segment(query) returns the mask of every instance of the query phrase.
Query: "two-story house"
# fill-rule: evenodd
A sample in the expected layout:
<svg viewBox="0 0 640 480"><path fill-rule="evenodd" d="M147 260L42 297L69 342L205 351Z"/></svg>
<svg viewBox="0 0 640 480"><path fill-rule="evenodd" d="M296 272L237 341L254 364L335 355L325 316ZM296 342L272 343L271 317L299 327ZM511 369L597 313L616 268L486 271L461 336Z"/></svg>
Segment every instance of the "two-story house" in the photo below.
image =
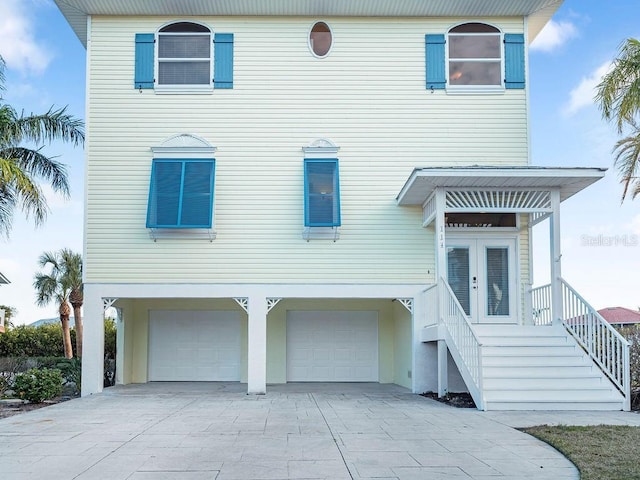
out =
<svg viewBox="0 0 640 480"><path fill-rule="evenodd" d="M416 392L470 390L479 408L629 408L625 342L560 278L560 203L604 176L604 169L531 167L527 47L561 4L561 0L399 0L380 2L361 0L235 0L231 1L55 0L87 51L87 106L83 395L102 391L103 309L113 306L119 309L117 379L122 384L161 381L227 381L247 383L248 394L266 393L269 384L291 382L392 382ZM552 282L547 286L532 290L531 226L546 220L550 224ZM564 320L578 315L587 319L572 329Z"/></svg>

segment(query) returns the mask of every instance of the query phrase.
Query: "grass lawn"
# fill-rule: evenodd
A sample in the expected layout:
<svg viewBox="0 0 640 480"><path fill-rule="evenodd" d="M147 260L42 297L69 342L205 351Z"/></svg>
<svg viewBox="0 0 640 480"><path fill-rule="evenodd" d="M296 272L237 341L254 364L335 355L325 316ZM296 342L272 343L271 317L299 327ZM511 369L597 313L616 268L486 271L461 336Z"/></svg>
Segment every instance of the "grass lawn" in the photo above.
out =
<svg viewBox="0 0 640 480"><path fill-rule="evenodd" d="M538 426L521 430L532 435L551 445L561 452L577 466L581 475L581 480L640 480L640 461L638 457L638 451L640 444L640 427L599 425L601 426Z"/></svg>

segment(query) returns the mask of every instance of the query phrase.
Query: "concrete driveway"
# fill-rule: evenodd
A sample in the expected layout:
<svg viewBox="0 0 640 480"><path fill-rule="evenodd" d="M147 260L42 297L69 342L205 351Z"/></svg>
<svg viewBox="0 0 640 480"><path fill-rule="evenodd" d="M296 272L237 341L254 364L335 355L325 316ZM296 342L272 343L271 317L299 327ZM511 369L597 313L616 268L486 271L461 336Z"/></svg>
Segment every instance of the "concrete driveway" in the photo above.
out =
<svg viewBox="0 0 640 480"><path fill-rule="evenodd" d="M135 479L199 480L204 479L404 479L578 479L578 471L569 461L552 448L506 425L504 417L466 409L456 409L413 394L398 386L373 384L293 384L270 386L267 396L247 396L245 385L217 383L155 383L110 388L100 395L75 400L5 419L0 422L0 477L4 479Z"/></svg>

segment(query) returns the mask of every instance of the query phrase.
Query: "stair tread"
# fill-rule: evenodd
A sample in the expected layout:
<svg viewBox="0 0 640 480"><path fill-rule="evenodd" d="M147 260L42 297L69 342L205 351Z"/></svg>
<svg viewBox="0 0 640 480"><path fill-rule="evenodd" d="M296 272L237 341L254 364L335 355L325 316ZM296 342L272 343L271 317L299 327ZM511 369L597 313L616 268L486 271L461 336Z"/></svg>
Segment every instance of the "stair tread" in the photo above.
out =
<svg viewBox="0 0 640 480"><path fill-rule="evenodd" d="M561 372L554 372L554 374L550 374L524 373L519 375L511 374L492 374L490 375L486 373L483 375L484 379L509 379L518 380L526 379L531 380L536 379L540 380L545 379L555 380L566 379L576 380L595 379L602 379L601 375L590 370L582 374L571 374L571 372L567 372L564 374L557 374Z"/></svg>

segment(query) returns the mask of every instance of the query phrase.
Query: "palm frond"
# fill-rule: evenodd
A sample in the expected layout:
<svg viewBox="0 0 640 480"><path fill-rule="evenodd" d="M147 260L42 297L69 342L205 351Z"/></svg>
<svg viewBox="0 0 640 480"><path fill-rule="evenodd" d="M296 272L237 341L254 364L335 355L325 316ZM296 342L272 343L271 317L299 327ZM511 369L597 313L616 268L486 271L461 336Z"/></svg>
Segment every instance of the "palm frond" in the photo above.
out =
<svg viewBox="0 0 640 480"><path fill-rule="evenodd" d="M33 180L30 175L21 168L15 160L11 159L7 159L0 156L0 210L4 215L0 214L0 232L4 233L8 233L11 223L12 212L18 204L27 217L33 215L36 225L40 225L44 220L48 211L46 199L41 189Z"/></svg>
<svg viewBox="0 0 640 480"><path fill-rule="evenodd" d="M5 62L1 55L0 57L0 91L4 91L5 89ZM2 98L1 95L0 98Z"/></svg>
<svg viewBox="0 0 640 480"><path fill-rule="evenodd" d="M59 140L71 143L77 146L83 144L85 138L82 120L76 118L66 112L67 106L56 110L52 107L44 114L37 115L31 114L25 117L24 112L10 125L11 129L11 137L19 143L25 141L29 141L39 144L43 142L50 142L54 140Z"/></svg>
<svg viewBox="0 0 640 480"><path fill-rule="evenodd" d="M59 282L54 276L43 273L37 273L34 280L33 286L36 291L36 304L41 307L44 307L53 301L57 302L59 295L60 297L58 290Z"/></svg>
<svg viewBox="0 0 640 480"><path fill-rule="evenodd" d="M33 285L36 291L36 303L40 306L46 305L53 301L59 305L68 302L71 292L75 289L82 289L82 283L81 273L82 269L82 257L68 249L62 249L58 251L46 251L41 254L38 259L38 263L41 268L49 269L48 272L39 272L35 275Z"/></svg>
<svg viewBox="0 0 640 480"><path fill-rule="evenodd" d="M634 123L631 124L635 126L635 130L633 134L619 140L614 147L615 157L614 164L618 171L620 181L623 185L622 201L624 201L630 188L632 189L632 198L636 197L640 191L640 128Z"/></svg>
<svg viewBox="0 0 640 480"><path fill-rule="evenodd" d="M618 57L614 60L612 68L602 79L601 83L596 88L596 94L594 98L601 110L604 118L610 120L615 117L616 126L621 134L625 124L633 121L640 111L640 40L629 38L619 46Z"/></svg>
<svg viewBox="0 0 640 480"><path fill-rule="evenodd" d="M63 265L64 275L67 282L72 290L82 290L82 256L67 248L65 248L59 251L62 267Z"/></svg>
<svg viewBox="0 0 640 480"><path fill-rule="evenodd" d="M0 149L0 158L14 159L17 165L29 174L47 181L51 186L55 192L59 193L66 197L69 197L70 190L66 166L59 162L40 153L40 150L36 150L20 147L8 147L10 148Z"/></svg>

